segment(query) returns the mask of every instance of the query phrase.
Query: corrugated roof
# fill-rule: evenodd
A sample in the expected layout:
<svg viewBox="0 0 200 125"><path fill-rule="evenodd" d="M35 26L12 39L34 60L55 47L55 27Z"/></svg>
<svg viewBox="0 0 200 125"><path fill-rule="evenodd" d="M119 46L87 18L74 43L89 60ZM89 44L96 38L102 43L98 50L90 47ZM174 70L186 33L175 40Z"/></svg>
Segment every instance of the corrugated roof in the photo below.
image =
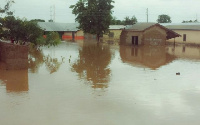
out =
<svg viewBox="0 0 200 125"><path fill-rule="evenodd" d="M168 25L166 26L165 27L172 30L200 30L200 25Z"/></svg>
<svg viewBox="0 0 200 125"><path fill-rule="evenodd" d="M159 24L164 26L173 25L200 25L200 23L159 23Z"/></svg>
<svg viewBox="0 0 200 125"><path fill-rule="evenodd" d="M127 26L121 25L110 25L109 28L111 30L117 30L125 28Z"/></svg>
<svg viewBox="0 0 200 125"><path fill-rule="evenodd" d="M38 22L38 25L45 31L77 31L80 29L76 28L80 25L77 23L62 23L48 22Z"/></svg>
<svg viewBox="0 0 200 125"><path fill-rule="evenodd" d="M137 23L133 25L127 25L125 28L125 29L130 30L138 31L142 31L156 24L157 23Z"/></svg>

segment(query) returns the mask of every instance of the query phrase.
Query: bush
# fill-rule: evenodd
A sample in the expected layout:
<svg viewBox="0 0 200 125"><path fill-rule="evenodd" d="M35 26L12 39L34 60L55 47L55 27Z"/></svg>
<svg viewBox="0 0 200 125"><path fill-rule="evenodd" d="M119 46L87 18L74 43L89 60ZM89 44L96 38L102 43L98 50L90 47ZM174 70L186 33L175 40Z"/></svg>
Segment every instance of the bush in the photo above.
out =
<svg viewBox="0 0 200 125"><path fill-rule="evenodd" d="M60 37L58 33L59 32L49 32L46 37L46 45L55 46L59 44L61 42Z"/></svg>

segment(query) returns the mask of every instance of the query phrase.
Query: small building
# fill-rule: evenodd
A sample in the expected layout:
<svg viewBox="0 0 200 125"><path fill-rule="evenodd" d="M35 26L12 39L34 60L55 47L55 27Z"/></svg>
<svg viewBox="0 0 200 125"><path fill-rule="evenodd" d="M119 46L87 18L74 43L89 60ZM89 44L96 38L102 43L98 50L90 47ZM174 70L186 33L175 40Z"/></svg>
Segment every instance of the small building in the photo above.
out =
<svg viewBox="0 0 200 125"><path fill-rule="evenodd" d="M119 40L120 38L120 34L121 36L122 29L126 28L125 27L124 25L110 25L109 28L109 32L108 33L103 35L103 38L106 39L115 39Z"/></svg>
<svg viewBox="0 0 200 125"><path fill-rule="evenodd" d="M177 33L181 35L182 36L175 39L170 39L167 41L172 42L180 43L189 44L200 44L200 23L183 23L179 24L166 24L166 26L165 27L171 30L172 30Z"/></svg>
<svg viewBox="0 0 200 125"><path fill-rule="evenodd" d="M130 25L126 26L122 31L120 38L120 44L131 45L164 45L166 44L166 40L177 37L182 36L177 33L157 23L136 23L138 24Z"/></svg>
<svg viewBox="0 0 200 125"><path fill-rule="evenodd" d="M119 44L121 32L123 31L121 30L125 28L125 26L123 25L110 25L109 28L109 32L103 35L102 40L103 42L111 44Z"/></svg>
<svg viewBox="0 0 200 125"><path fill-rule="evenodd" d="M44 30L44 34L45 36L47 32L55 31L58 32L63 40L68 39L84 39L84 35L83 31L82 31L77 28L80 25L77 23L63 23L47 22L38 22L38 24L41 28L42 29Z"/></svg>

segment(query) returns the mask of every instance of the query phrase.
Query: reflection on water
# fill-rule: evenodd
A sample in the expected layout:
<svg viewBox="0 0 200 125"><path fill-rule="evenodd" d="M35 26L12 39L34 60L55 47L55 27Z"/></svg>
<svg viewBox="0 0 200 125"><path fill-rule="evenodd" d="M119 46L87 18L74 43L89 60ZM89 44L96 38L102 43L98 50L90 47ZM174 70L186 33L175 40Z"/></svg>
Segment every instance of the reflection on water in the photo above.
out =
<svg viewBox="0 0 200 125"><path fill-rule="evenodd" d="M31 72L34 72L32 73L38 72L38 70L40 67L44 62L44 55L41 49L31 48L29 50L29 55L28 59L29 63L27 64L29 64L29 68Z"/></svg>
<svg viewBox="0 0 200 125"><path fill-rule="evenodd" d="M167 53L166 48L165 46L144 46L138 47L124 46L120 46L120 53L122 61L126 63L130 64L134 66L138 66L147 67L152 69L156 69L171 62L176 59L176 57Z"/></svg>
<svg viewBox="0 0 200 125"><path fill-rule="evenodd" d="M200 61L200 47L190 46L180 45L176 45L178 46L167 46L167 52L172 55L174 55L179 58L183 59L192 60Z"/></svg>
<svg viewBox="0 0 200 125"><path fill-rule="evenodd" d="M46 68L47 68L50 73L50 74L56 72L57 72L57 71L62 63L63 63L64 60L62 58L62 61L59 61L57 58L53 57L49 56L51 55L44 55L41 49L31 48L30 47L29 53L29 57L28 59L29 63L29 67L30 71L34 73L37 72L38 72L39 67L43 65L45 63Z"/></svg>
<svg viewBox="0 0 200 125"><path fill-rule="evenodd" d="M59 46L49 48L43 47L39 50L31 50L29 54L29 70L12 71L0 70L0 125L53 125L57 124L62 125L122 125L120 124L131 125L135 124L138 125L199 125L200 123L200 81L199 77L200 71L200 48L184 46L174 46L158 47L146 46L142 47L120 46L104 45L79 41L78 43L74 42L62 42ZM176 75L177 70L181 75Z"/></svg>
<svg viewBox="0 0 200 125"><path fill-rule="evenodd" d="M2 82L6 84L6 88L7 92L19 92L28 91L29 87L28 86L28 70L0 70L0 80L4 81Z"/></svg>
<svg viewBox="0 0 200 125"><path fill-rule="evenodd" d="M51 58L51 56L49 55L47 56L45 56L44 59L45 64L49 72L52 73L57 72L60 66L63 62L59 62L57 58Z"/></svg>
<svg viewBox="0 0 200 125"><path fill-rule="evenodd" d="M108 66L110 64L111 58L111 52L109 46L105 46L101 44L92 43L92 44L85 43L81 49L79 51L79 58L72 66L72 70L78 73L80 78L84 78L88 81L92 82L93 86L93 88L106 88L108 87L107 83L109 82L110 78L110 74L111 72Z"/></svg>

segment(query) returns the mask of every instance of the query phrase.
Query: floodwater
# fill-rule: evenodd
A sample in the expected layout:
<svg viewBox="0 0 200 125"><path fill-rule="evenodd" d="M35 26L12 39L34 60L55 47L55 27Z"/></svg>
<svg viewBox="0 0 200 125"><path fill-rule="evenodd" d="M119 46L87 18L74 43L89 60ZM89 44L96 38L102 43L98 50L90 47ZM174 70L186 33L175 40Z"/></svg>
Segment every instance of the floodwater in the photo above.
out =
<svg viewBox="0 0 200 125"><path fill-rule="evenodd" d="M29 58L29 69L17 71L0 70L0 125L92 125L200 125L200 118L200 48L184 46L172 46L162 47L146 46L142 47L118 46L85 42L62 42L58 47L45 47L38 50L30 49Z"/></svg>

